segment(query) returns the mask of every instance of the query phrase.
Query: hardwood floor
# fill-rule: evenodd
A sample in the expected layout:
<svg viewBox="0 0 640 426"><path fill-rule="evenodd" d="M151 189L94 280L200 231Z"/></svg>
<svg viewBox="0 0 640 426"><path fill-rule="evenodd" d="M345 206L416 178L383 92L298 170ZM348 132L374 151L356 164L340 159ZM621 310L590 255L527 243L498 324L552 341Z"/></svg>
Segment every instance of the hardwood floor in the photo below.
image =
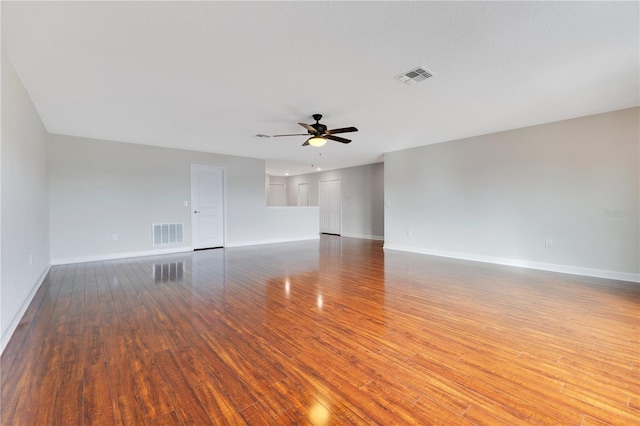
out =
<svg viewBox="0 0 640 426"><path fill-rule="evenodd" d="M507 425L530 424L575 425L636 425L640 423L640 285L382 250L381 242L324 236L323 240L196 252L186 254L67 265L52 268L2 356L2 425L148 424L152 425L203 424L366 424Z"/></svg>

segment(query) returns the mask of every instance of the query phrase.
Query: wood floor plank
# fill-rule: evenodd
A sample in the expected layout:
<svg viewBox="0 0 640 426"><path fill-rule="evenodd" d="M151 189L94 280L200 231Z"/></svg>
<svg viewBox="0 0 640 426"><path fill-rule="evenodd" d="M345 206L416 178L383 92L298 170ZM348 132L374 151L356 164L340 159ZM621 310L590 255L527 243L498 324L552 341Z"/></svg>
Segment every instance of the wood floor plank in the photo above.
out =
<svg viewBox="0 0 640 426"><path fill-rule="evenodd" d="M52 422L52 424L61 426L68 425L82 425L84 416L83 396L83 381L74 378L70 375L68 370L63 369L61 372L61 378L60 382L61 386L59 392L56 396Z"/></svg>
<svg viewBox="0 0 640 426"><path fill-rule="evenodd" d="M58 333L51 333L51 335L47 336L34 366L33 374L31 380L25 384L24 392L21 401L28 406L29 413L24 419L18 411L18 417L13 420L17 425L28 419L33 418L35 424L46 424L51 421L54 407L54 401L51 397L52 394L42 393L42 389L55 389L60 369L61 349L61 335Z"/></svg>
<svg viewBox="0 0 640 426"><path fill-rule="evenodd" d="M147 425L215 424L226 425L383 424L512 425L517 424L640 425L640 288L637 284L383 250L380 242L327 236L318 240L56 266L49 271L1 357L1 424L74 425L88 424Z"/></svg>
<svg viewBox="0 0 640 426"><path fill-rule="evenodd" d="M268 376L263 375L259 365L255 370L252 364L260 359L253 352L247 357L234 346L228 346L228 341L223 340L219 340L204 332L202 336L209 346L218 353L221 360L233 370L244 383L250 384L251 394L258 398L258 401L262 403L264 407L270 410L272 415L276 414L290 406L290 402L288 401L270 387L273 382ZM244 344L240 348L247 348Z"/></svg>
<svg viewBox="0 0 640 426"><path fill-rule="evenodd" d="M132 369L123 330L122 330L117 323L105 327L105 349L110 382L112 399L114 411L115 424L122 425L139 425L144 424L145 415L143 406L138 396L138 390L136 378Z"/></svg>
<svg viewBox="0 0 640 426"><path fill-rule="evenodd" d="M106 362L101 361L86 366L84 371L83 384L83 401L84 425L112 425L115 423L114 410L114 405L112 399L111 384L110 377Z"/></svg>
<svg viewBox="0 0 640 426"><path fill-rule="evenodd" d="M212 421L219 425L243 425L246 423L229 398L224 389L218 388L210 382L206 381L195 386L194 390L200 402Z"/></svg>
<svg viewBox="0 0 640 426"><path fill-rule="evenodd" d="M179 420L185 424L194 425L202 425L213 424L206 411L203 407L200 401L182 373L178 363L175 358L169 350L165 350L155 354L154 357L160 373L166 384L169 395L175 408L175 412Z"/></svg>
<svg viewBox="0 0 640 426"><path fill-rule="evenodd" d="M65 320L57 324L58 333L63 336L61 364L59 370L59 376L55 390L55 403L52 423L58 425L64 425L83 424L84 413L83 406L83 382L85 345L83 345L84 325L81 308L73 316L69 315L62 316ZM72 300L76 305L83 306L84 302L79 300L79 297L73 297L73 293L69 293L69 298L62 298L70 313ZM77 295L84 294L83 284L76 282L75 275L67 288L77 290ZM67 289L63 287L61 293Z"/></svg>
<svg viewBox="0 0 640 426"><path fill-rule="evenodd" d="M243 409L250 405L254 404L257 400L251 388L250 383L247 383L241 379L239 372L235 371L232 364L227 364L214 349L205 343L199 345L199 353L206 357L207 363L211 371L210 380L215 388L224 390L224 394L238 411Z"/></svg>
<svg viewBox="0 0 640 426"><path fill-rule="evenodd" d="M33 376L33 371L37 368L38 356L38 351L34 350L23 351L23 356L20 363L19 374L7 375L3 375L4 383L2 391L2 424L11 424L22 416L27 417L24 412L29 409L22 400L26 397L26 393Z"/></svg>
<svg viewBox="0 0 640 426"><path fill-rule="evenodd" d="M178 417L176 413L172 411L172 412L165 414L150 420L148 424L151 426L181 426L184 424Z"/></svg>
<svg viewBox="0 0 640 426"><path fill-rule="evenodd" d="M251 425L261 426L262 425L266 426L275 424L274 420L259 403L256 403L242 410L240 414L242 415L246 424Z"/></svg>
<svg viewBox="0 0 640 426"><path fill-rule="evenodd" d="M124 335L124 344L126 348L131 366L131 372L135 380L137 392L137 396L144 408L147 417L151 419L168 413L174 411L174 407L168 395L166 386L162 378L157 369L151 353L143 341L140 330L131 330Z"/></svg>

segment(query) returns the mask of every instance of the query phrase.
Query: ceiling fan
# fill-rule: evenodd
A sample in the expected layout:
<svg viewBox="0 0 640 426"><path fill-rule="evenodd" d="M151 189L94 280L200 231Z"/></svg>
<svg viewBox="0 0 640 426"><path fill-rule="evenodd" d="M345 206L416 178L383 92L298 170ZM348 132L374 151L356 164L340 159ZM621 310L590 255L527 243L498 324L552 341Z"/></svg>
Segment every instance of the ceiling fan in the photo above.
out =
<svg viewBox="0 0 640 426"><path fill-rule="evenodd" d="M322 118L322 114L313 114L313 118L317 122L313 124L297 123L308 131L306 134L290 134L274 135L271 137L303 136L312 135L303 144L302 146L307 146L309 145L317 147L325 145L327 139L347 144L351 142L351 140L337 136L334 134L353 132L359 131L354 127L348 127L328 130L326 125L322 124L318 121Z"/></svg>

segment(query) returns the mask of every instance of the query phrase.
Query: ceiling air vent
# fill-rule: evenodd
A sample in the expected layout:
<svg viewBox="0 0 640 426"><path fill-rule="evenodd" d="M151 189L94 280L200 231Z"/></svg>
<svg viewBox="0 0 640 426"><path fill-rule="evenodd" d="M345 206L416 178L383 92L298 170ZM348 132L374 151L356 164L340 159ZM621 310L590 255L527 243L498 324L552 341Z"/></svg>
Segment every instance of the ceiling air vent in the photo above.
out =
<svg viewBox="0 0 640 426"><path fill-rule="evenodd" d="M411 85L415 84L433 76L434 74L430 71L423 67L418 67L395 77L398 80L406 84Z"/></svg>

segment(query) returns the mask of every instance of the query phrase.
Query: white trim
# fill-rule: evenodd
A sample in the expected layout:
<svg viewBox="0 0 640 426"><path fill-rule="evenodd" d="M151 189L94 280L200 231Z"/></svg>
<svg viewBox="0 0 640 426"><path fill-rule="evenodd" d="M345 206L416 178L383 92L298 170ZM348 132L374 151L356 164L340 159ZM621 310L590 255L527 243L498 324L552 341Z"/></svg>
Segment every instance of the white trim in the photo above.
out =
<svg viewBox="0 0 640 426"><path fill-rule="evenodd" d="M504 258L472 254L429 249L385 244L382 249L389 250L393 250L410 252L458 259L513 266L555 272L577 275L640 283L640 274L631 273L565 265L537 262L529 261L518 259Z"/></svg>
<svg viewBox="0 0 640 426"><path fill-rule="evenodd" d="M361 234L352 234L344 233L340 236L346 237L362 239L375 240L380 241L384 241L384 237L382 236L371 235Z"/></svg>
<svg viewBox="0 0 640 426"><path fill-rule="evenodd" d="M300 241L317 240L321 239L319 234L313 234L315 235L304 237L299 237L288 239L277 239L263 240L247 241L229 244L225 247L242 247L247 246L269 244L280 243Z"/></svg>
<svg viewBox="0 0 640 426"><path fill-rule="evenodd" d="M186 252L193 251L192 247L176 247L170 248L141 251L104 254L80 257L52 259L51 264L56 265L79 263L98 261L112 260L137 257L160 255Z"/></svg>
<svg viewBox="0 0 640 426"><path fill-rule="evenodd" d="M2 336L0 340L0 354L3 352L20 322L38 290L44 281L51 267L51 264L47 264L44 271L36 282L16 313L9 323L5 330L2 331Z"/></svg>

